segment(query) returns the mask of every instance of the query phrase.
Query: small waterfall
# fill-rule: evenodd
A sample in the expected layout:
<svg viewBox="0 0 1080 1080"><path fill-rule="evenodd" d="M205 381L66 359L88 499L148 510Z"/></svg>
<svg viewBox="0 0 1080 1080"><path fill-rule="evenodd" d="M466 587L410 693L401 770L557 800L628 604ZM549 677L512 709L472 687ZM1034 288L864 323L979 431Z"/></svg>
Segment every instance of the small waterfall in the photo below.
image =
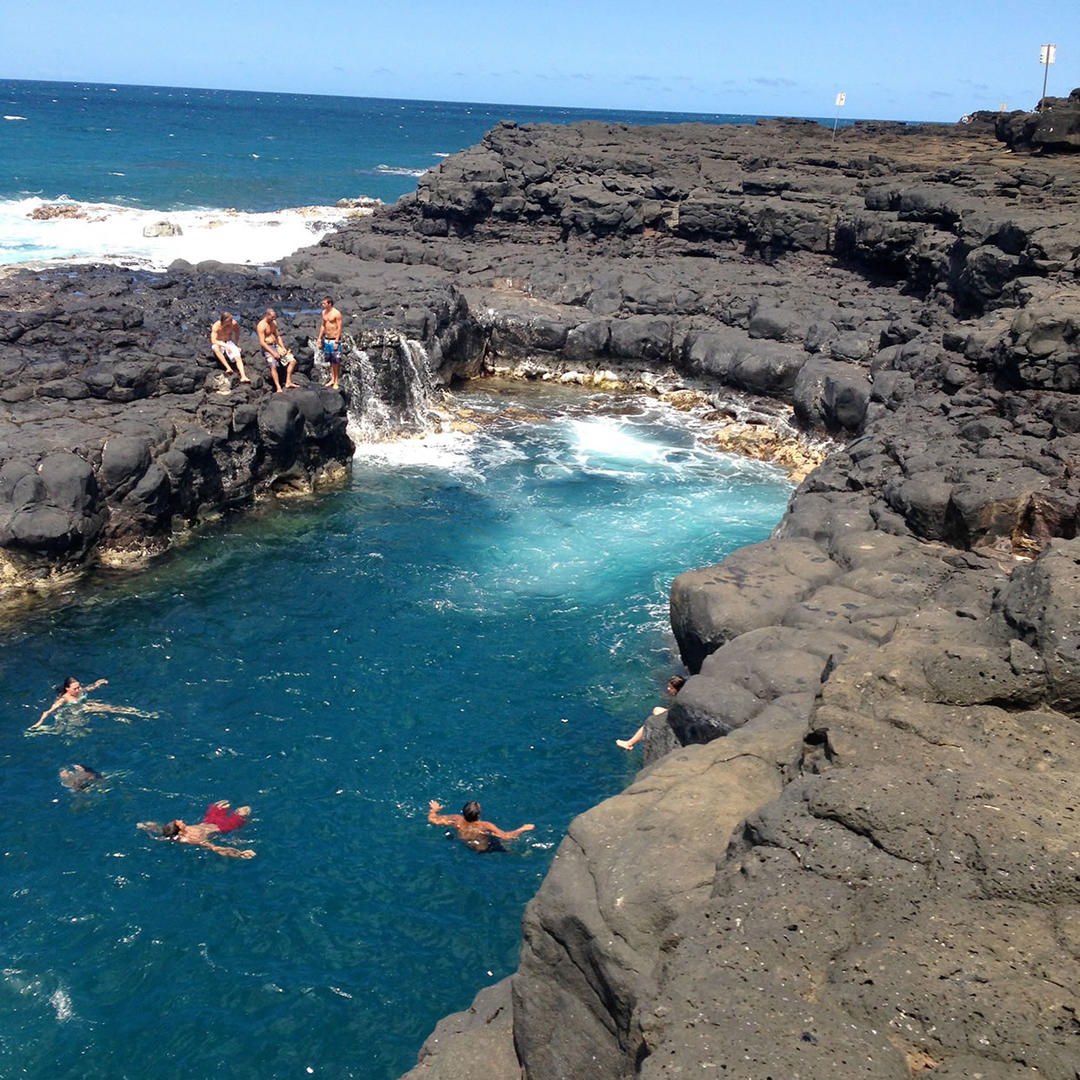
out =
<svg viewBox="0 0 1080 1080"><path fill-rule="evenodd" d="M355 442L374 442L423 432L432 429L430 408L435 386L428 356L423 344L393 329L342 335L341 385L348 403L350 435Z"/></svg>

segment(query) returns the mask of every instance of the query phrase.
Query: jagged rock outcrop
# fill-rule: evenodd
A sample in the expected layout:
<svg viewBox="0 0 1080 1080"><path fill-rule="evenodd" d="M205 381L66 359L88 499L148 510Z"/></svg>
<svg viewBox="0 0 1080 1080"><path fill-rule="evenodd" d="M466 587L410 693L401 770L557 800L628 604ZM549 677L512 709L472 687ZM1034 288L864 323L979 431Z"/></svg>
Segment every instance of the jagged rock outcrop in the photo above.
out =
<svg viewBox="0 0 1080 1080"><path fill-rule="evenodd" d="M661 357L667 335L687 371L790 400L800 421L846 440L801 486L774 538L675 581L671 621L692 677L666 714L647 723L646 770L629 790L576 820L524 922L524 944L512 991L514 1048L525 1077L683 1076L692 1073L908 1078L919 1070L954 1076L1074 1078L1078 1032L1075 823L1077 742L1071 638L1076 634L1075 337L1076 168L997 158L984 142L980 163L962 160L967 133L931 165L937 133L879 136L878 158L824 167L800 143L813 133L794 125L748 161L731 148L730 173L695 190L672 184L667 162L705 153L664 143L649 162L638 131L585 153L571 135L565 152L578 174L601 173L605 182L562 189L545 138L504 127L487 140L484 188L466 199L467 163L421 187L416 204L427 237L458 234L509 269L514 232L525 221L568 253L556 279L524 257L505 287L522 298L498 333L523 339L533 297L554 342L585 339L606 364L617 359L612 324L658 316L657 287L681 297L651 347ZM573 261L576 236L589 254L620 252L615 273ZM445 1049L417 1069L426 1076L452 1075L457 1054ZM787 214L782 199L799 194L799 213Z"/></svg>
<svg viewBox="0 0 1080 1080"><path fill-rule="evenodd" d="M1072 91L1067 98L1047 97L1042 99L1037 110L1030 113L1018 111L996 117L995 132L998 138L1012 149L1033 150L1056 152L1069 152L1080 150L1080 87Z"/></svg>
<svg viewBox="0 0 1080 1080"><path fill-rule="evenodd" d="M11 276L0 284L0 364L5 376L0 403L0 593L47 586L56 575L103 560L120 565L163 550L174 533L223 508L243 505L264 494L306 491L342 475L352 453L343 399L300 374L304 389L273 395L264 366L248 343L251 386L231 381L208 353L208 325L215 316L196 279L112 271ZM239 275L220 284L231 291L231 306L251 291L251 280Z"/></svg>

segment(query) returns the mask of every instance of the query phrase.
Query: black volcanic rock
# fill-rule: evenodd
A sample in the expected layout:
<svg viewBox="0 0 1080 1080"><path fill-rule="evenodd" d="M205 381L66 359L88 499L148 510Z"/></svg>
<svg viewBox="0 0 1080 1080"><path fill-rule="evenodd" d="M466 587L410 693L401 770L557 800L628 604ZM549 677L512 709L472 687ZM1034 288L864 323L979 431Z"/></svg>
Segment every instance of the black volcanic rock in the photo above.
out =
<svg viewBox="0 0 1080 1080"><path fill-rule="evenodd" d="M285 438L280 424L257 426L258 402L271 402L266 375L248 343L253 383L248 389L226 379L207 350L208 326L216 315L202 295L203 278L162 277L106 268L85 269L80 273L12 273L0 285L0 320L3 364L10 377L0 410L0 558L2 583L10 589L47 581L53 571L91 565L101 553L118 562L163 549L173 530L198 520L208 509L250 501L259 486L310 484L330 468L342 469L351 453L340 396L314 388L304 391L306 406L267 405L273 412L292 409ZM249 326L271 295L259 276L234 274L228 280L232 310L246 313Z"/></svg>
<svg viewBox="0 0 1080 1080"><path fill-rule="evenodd" d="M492 311L489 362L600 365L638 355L717 385L778 397L805 428L827 432L843 443L800 487L773 539L675 579L671 621L691 679L665 715L646 722L646 772L624 793L576 820L525 920L521 963L513 981L513 1042L525 1076L679 1076L702 1071L903 1078L925 1068L947 1075L1016 1075L1034 1062L1043 1075L1074 1080L1075 934L1059 930L1075 900L1068 835L1077 798L1071 548L1077 525L1076 295L1079 173L1069 159L1026 161L994 150L984 123L914 130L890 124L845 133L836 144L812 125L765 125L740 130L499 127L476 154L505 161L497 200L449 198L436 171L393 217L427 224L421 246L395 240L406 258L470 271L469 309ZM424 1057L424 1076L461 1076L458 1049ZM663 318L664 330L636 337L644 316Z"/></svg>
<svg viewBox="0 0 1080 1080"><path fill-rule="evenodd" d="M423 175L416 192L283 261L278 276L205 263L150 276L115 270L9 275L0 286L0 584L11 585L124 548L164 546L172 529L216 506L241 506L266 487L311 484L324 466L348 459L343 402L311 381L310 308L328 292L345 314L355 374L362 354L374 375L346 393L402 399L417 374L437 385L487 372L709 392L720 415L745 410L750 392L811 437L830 437L831 453L799 486L772 538L674 580L671 623L690 678L667 712L646 723L644 771L625 792L575 819L525 917L519 971L436 1030L414 1075L520 1077L820 1076L909 1080L913 1074L1076 1080L1080 953L1076 807L1080 806L1080 658L1077 654L1080 419L1080 157L1055 151L1073 105L1052 105L1010 153L989 135L989 117L958 125L863 124L836 133L804 121L739 126L499 125L478 145ZM254 358L252 389L223 386L204 342L214 312L232 309L248 328L268 302L284 313L284 335L300 359L302 392L273 396Z"/></svg>
<svg viewBox="0 0 1080 1080"><path fill-rule="evenodd" d="M1037 111L1029 113L1014 112L997 117L995 128L995 133L998 139L1008 145L1010 149L1035 150L1051 153L1058 152L1074 152L1080 149L1080 88L1076 88L1067 98L1045 97L1039 104Z"/></svg>

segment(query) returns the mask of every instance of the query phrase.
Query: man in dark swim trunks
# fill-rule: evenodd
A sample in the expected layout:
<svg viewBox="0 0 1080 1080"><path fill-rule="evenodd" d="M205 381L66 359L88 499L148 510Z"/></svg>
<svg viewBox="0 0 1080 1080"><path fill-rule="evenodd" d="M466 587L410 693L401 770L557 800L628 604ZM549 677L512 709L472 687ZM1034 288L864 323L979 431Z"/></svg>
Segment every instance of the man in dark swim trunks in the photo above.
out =
<svg viewBox="0 0 1080 1080"><path fill-rule="evenodd" d="M466 803L461 814L443 815L439 813L443 805L432 799L429 803L428 821L433 824L454 827L463 842L473 850L482 853L506 850L499 841L506 840L514 840L523 833L534 829L534 825L529 822L512 831L504 831L492 823L480 819L481 808L478 802L472 801Z"/></svg>
<svg viewBox="0 0 1080 1080"><path fill-rule="evenodd" d="M254 850L228 848L212 843L210 837L239 828L249 820L251 808L245 805L232 812L228 800L221 800L209 806L201 824L189 825L178 818L161 826L153 822L140 822L137 827L147 832L158 833L163 838L203 847L223 856L248 859L253 858L256 854Z"/></svg>

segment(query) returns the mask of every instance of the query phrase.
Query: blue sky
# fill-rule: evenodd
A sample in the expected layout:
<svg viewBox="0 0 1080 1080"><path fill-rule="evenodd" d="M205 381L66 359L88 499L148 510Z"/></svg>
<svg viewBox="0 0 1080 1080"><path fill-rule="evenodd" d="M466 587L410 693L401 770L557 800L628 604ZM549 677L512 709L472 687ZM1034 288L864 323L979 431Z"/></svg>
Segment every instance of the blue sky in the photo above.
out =
<svg viewBox="0 0 1080 1080"><path fill-rule="evenodd" d="M138 0L0 0L0 23L4 28L0 77L126 83L523 104L830 117L839 90L848 95L842 117L952 121L977 108L1032 108L1042 91L1041 43L1057 43L1057 62L1049 71L1048 93L1063 96L1080 84L1080 0L910 0L906 3L693 0L677 2L566 0L437 3L433 0L216 0Z"/></svg>

